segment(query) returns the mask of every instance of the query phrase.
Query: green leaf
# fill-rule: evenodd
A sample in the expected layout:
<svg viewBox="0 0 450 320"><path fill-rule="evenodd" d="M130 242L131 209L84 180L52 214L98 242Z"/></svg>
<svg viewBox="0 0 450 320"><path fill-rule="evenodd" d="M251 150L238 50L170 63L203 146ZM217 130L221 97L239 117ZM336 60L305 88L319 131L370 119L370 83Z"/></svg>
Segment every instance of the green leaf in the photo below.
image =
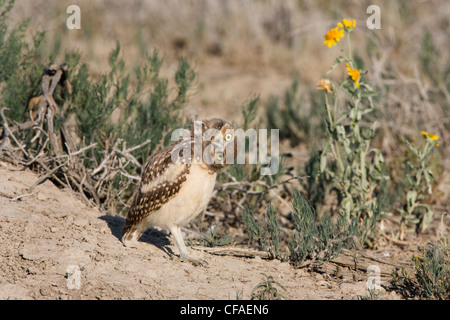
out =
<svg viewBox="0 0 450 320"><path fill-rule="evenodd" d="M413 152L416 156L419 156L419 152L417 148L412 145L411 144L406 138L403 137L401 138L404 143L405 143L409 150Z"/></svg>
<svg viewBox="0 0 450 320"><path fill-rule="evenodd" d="M431 182L433 179L433 175L431 169L427 168L429 169L424 170L424 175L425 179L428 189L428 194L432 194L432 186Z"/></svg>
<svg viewBox="0 0 450 320"><path fill-rule="evenodd" d="M384 162L384 158L381 151L377 149L375 149L374 165L375 165L378 170L381 170Z"/></svg>
<svg viewBox="0 0 450 320"><path fill-rule="evenodd" d="M428 205L422 204L421 206L425 208L426 208L426 212L424 213L421 228L422 232L426 230L430 223L432 222L434 213Z"/></svg>
<svg viewBox="0 0 450 320"><path fill-rule="evenodd" d="M380 93L377 91L361 91L360 93L360 97L364 98L369 97L376 96Z"/></svg>
<svg viewBox="0 0 450 320"><path fill-rule="evenodd" d="M338 56L340 57L337 57L335 61L331 67L327 72L326 75L327 75L333 71L338 65L347 60L342 56Z"/></svg>
<svg viewBox="0 0 450 320"><path fill-rule="evenodd" d="M353 121L354 120L360 121L362 117L362 113L361 110L356 109L352 109L350 112L350 117Z"/></svg>
<svg viewBox="0 0 450 320"><path fill-rule="evenodd" d="M414 208L417 196L417 192L413 190L411 190L407 192L407 200L408 208Z"/></svg>
<svg viewBox="0 0 450 320"><path fill-rule="evenodd" d="M249 102L245 103L242 108L242 112L244 119L244 130L247 130L251 122L252 122L256 119L258 107L260 100L259 96L255 96L257 97L252 98Z"/></svg>
<svg viewBox="0 0 450 320"><path fill-rule="evenodd" d="M340 126L336 126L336 130L338 134L339 135L345 137L346 133L345 131L345 127L342 125L338 125Z"/></svg>
<svg viewBox="0 0 450 320"><path fill-rule="evenodd" d="M368 108L367 108L363 110L361 110L361 115L365 115L366 114L374 111L374 108L370 107Z"/></svg>

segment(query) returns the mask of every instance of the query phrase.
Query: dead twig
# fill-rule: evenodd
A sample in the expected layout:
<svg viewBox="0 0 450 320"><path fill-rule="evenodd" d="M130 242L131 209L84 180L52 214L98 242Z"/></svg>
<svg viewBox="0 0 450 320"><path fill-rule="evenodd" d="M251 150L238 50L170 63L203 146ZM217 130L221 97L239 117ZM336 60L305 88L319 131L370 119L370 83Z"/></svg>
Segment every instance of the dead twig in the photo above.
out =
<svg viewBox="0 0 450 320"><path fill-rule="evenodd" d="M12 137L14 141L24 154L25 155L29 158L28 153L27 153L22 145L17 139L11 132L9 129L8 123L6 118L4 114L4 110L10 110L7 108L4 108L0 109L0 114L2 118L3 122L4 130L4 139L9 139L9 137ZM1 148L0 148L1 151L3 149Z"/></svg>
<svg viewBox="0 0 450 320"><path fill-rule="evenodd" d="M43 176L40 178L28 189L27 190L28 193L32 193L31 192L34 188L42 183L52 176L57 171L68 163L68 161L65 162L54 168L48 172Z"/></svg>
<svg viewBox="0 0 450 320"><path fill-rule="evenodd" d="M32 191L31 193L28 193L20 195L10 199L10 201L17 201L24 197L33 195Z"/></svg>

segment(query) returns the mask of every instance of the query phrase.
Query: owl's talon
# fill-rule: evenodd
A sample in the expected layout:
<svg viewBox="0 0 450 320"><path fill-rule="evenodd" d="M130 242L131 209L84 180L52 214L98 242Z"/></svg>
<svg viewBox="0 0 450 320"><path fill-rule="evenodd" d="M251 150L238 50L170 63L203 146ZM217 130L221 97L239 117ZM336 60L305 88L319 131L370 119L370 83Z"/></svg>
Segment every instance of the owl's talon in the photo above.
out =
<svg viewBox="0 0 450 320"><path fill-rule="evenodd" d="M188 262L194 265L195 266L204 266L208 264L207 261L203 260L189 258L188 260L187 258L187 262Z"/></svg>
<svg viewBox="0 0 450 320"><path fill-rule="evenodd" d="M204 260L199 259L195 259L188 256L186 257L181 256L181 257L177 258L182 262L186 262L190 263L195 266L204 266L208 264L208 262Z"/></svg>

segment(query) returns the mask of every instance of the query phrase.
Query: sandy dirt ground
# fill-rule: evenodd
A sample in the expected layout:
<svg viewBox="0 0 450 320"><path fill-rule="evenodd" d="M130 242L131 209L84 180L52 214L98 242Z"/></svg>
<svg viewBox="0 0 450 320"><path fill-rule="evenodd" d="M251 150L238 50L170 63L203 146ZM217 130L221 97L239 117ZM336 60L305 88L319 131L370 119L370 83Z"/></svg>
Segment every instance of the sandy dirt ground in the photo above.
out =
<svg viewBox="0 0 450 320"><path fill-rule="evenodd" d="M193 256L205 260L207 264L197 267L177 259L178 250L171 236L160 230L152 229L146 232L136 248L124 247L119 239L125 218L108 215L86 205L70 190L60 190L48 180L37 187L29 194L25 191L38 180L39 176L28 170L24 170L0 161L0 299L234 299L239 298L250 299L253 288L264 279L264 274L272 277L287 289L278 289L287 299L357 299L367 294L367 274L359 270L353 271L348 268L338 276L332 272L310 272L305 269L297 269L287 263L266 259L263 255L249 249L189 247ZM384 299L401 299L397 293L388 290L388 278L381 278L382 291ZM389 254L384 253L385 259L399 260L404 259L405 255L398 255L400 251L391 249ZM325 271L334 268L330 266Z"/></svg>

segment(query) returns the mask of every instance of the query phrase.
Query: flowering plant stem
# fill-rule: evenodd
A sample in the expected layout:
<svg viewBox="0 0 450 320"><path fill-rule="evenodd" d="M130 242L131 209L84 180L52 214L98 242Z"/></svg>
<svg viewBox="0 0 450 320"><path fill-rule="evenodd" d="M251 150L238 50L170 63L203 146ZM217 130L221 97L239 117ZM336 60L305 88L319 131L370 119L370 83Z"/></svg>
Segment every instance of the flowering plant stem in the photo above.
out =
<svg viewBox="0 0 450 320"><path fill-rule="evenodd" d="M342 53L328 72L333 71L342 61L346 63L348 77L330 90L326 90L324 85L329 80L323 80L318 88L325 91L325 105L327 116L327 139L323 146L320 169L323 174L327 173L332 179L339 194L341 210L349 223L364 224L357 227L365 230L361 234L360 242L366 242L371 237L374 223L380 217L381 213L378 207L378 202L375 192L376 188L380 181L388 179L383 173L384 160L380 150L371 147L371 141L375 135L376 122L369 128L360 125L364 116L374 110L371 97L376 94L371 88L369 84L359 82L361 74L359 70L353 69L356 65L352 58L350 34L353 28L344 28L347 39L348 54ZM346 109L340 113L339 103L342 102L342 91L347 97L345 103ZM337 166L330 165L330 160L335 162ZM330 101L331 96L335 101Z"/></svg>
<svg viewBox="0 0 450 320"><path fill-rule="evenodd" d="M354 60L352 58L352 51L351 47L350 34L347 38L348 52L348 60L350 61Z"/></svg>
<svg viewBox="0 0 450 320"><path fill-rule="evenodd" d="M406 161L405 173L407 181L407 187L406 202L403 207L399 211L402 217L400 227L399 237L402 241L408 228L408 225L413 225L412 230L418 231L420 226L420 231L424 231L432 220L434 214L429 205L421 202L425 199L426 193L432 194L432 187L431 183L434 178L431 168L430 161L431 156L438 144L436 141L439 136L432 134L428 134L422 131L425 141L418 149L405 139L403 141L414 156L414 161Z"/></svg>

